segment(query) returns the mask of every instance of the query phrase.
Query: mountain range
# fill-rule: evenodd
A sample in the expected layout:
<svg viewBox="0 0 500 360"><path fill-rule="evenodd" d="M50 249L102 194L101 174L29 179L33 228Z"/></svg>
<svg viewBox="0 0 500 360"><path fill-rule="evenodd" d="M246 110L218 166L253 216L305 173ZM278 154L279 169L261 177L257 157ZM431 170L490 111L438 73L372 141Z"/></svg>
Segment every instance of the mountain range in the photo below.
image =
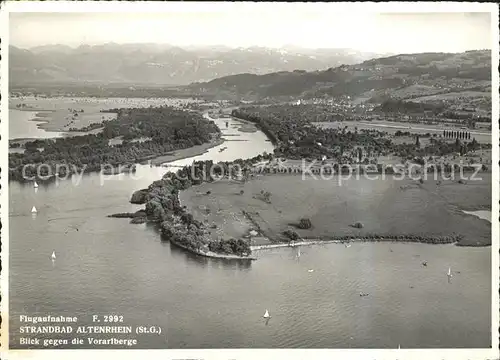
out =
<svg viewBox="0 0 500 360"><path fill-rule="evenodd" d="M367 60L355 64L332 67L325 70L309 71L299 70L278 72L261 75L247 73L218 78L208 82L191 84L189 88L195 93L214 94L221 98L233 97L251 100L276 97L312 98L323 97L328 98L346 96L380 103L384 98L411 99L426 96L438 96L451 98L458 96L473 95L477 97L491 97L491 50L478 50L461 53L433 53L403 54Z"/></svg>
<svg viewBox="0 0 500 360"><path fill-rule="evenodd" d="M194 46L184 47L156 44L121 44L109 43L101 45L84 45L74 48L64 45L47 45L24 49L13 46L9 46L9 76L11 84L77 83L148 85L185 85L195 82L203 82L222 77L243 73L264 74L282 71L292 71L298 69L308 71L321 70L345 64L353 64L385 55L346 49L306 49L287 46L281 49L274 49L262 47L230 48L223 46L198 47Z"/></svg>

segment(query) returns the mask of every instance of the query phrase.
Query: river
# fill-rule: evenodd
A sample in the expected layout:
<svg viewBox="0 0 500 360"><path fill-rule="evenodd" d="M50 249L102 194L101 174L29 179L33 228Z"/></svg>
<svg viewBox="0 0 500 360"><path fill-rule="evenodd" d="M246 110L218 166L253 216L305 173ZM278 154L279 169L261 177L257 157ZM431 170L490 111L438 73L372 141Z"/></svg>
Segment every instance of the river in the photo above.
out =
<svg viewBox="0 0 500 360"><path fill-rule="evenodd" d="M463 248L451 245L397 244L370 243L354 244L349 248L336 244L303 248L299 260L292 248L256 251L258 260L250 263L207 259L190 254L162 240L154 225L130 225L127 219L106 218L108 214L134 211L141 207L128 202L132 193L160 178L166 168L139 166L136 174L115 176L102 182L99 174L85 175L80 182L70 180L43 184L35 191L31 184L9 183L10 271L10 348L20 348L19 315L54 315L77 316L81 325L92 325L92 315L116 314L124 316L125 326L155 325L163 328L162 336L135 335L141 348L396 348L455 348L490 347L491 338L491 247ZM229 141L194 159L232 160L251 157L273 148L261 132L250 133L236 131L237 121L229 119L229 128L225 129L226 119L216 119L228 139L248 141ZM449 284L446 274L449 267L456 273ZM261 318L267 308L272 317L267 323ZM190 164L191 158L177 161L174 165ZM53 250L58 255L54 263L49 258ZM39 212L33 216L30 212L34 205ZM370 293L363 298L359 292ZM427 260L427 268L420 264Z"/></svg>

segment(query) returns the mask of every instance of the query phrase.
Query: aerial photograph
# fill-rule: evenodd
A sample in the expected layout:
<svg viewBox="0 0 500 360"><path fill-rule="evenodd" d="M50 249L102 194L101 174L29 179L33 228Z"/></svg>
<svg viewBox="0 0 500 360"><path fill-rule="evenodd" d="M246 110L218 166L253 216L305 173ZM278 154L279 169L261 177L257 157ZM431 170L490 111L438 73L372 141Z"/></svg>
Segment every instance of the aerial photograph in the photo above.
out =
<svg viewBox="0 0 500 360"><path fill-rule="evenodd" d="M492 102L492 53L494 19L490 12L337 12L332 4L254 4L241 10L235 2L205 12L187 4L184 12L9 12L9 38L1 41L8 54L8 167L1 174L8 177L8 285L9 349L490 349L496 341L492 327L492 204L492 187L498 180L496 171L498 140Z"/></svg>

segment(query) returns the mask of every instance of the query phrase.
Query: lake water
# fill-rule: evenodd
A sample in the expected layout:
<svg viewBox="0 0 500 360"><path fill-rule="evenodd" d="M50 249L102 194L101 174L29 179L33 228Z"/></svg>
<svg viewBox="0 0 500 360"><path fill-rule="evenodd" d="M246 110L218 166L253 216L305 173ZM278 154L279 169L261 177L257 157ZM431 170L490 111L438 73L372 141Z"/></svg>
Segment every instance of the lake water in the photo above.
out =
<svg viewBox="0 0 500 360"><path fill-rule="evenodd" d="M489 347L491 340L491 247L465 248L448 245L361 243L348 248L335 244L302 248L300 259L296 258L296 249L289 248L257 251L258 260L254 262L235 262L197 257L161 240L155 225L129 225L127 219L106 218L107 214L134 211L142 207L128 203L132 193L158 179L167 169L159 167L139 166L136 174L114 176L103 182L98 174L86 175L76 186L71 180L41 184L36 192L31 184L9 183L10 264L10 347L19 349L19 315L53 315L78 316L80 325L92 325L92 315L122 314L126 325L162 326L163 335L136 335L140 348L393 348L402 347L458 348ZM246 141L230 141L201 155L197 159L231 160L250 157L273 149L263 134L238 132L234 127L238 122L231 119L227 133L241 135L233 138ZM266 323L262 317L267 308L273 317ZM446 275L449 267L455 272L450 284ZM191 163L193 158L174 162L179 165ZM226 118L215 122L224 129ZM57 253L57 261L50 261L52 251ZM35 205L39 212L34 217L30 212ZM359 292L370 293L360 298ZM420 264L427 260L427 268Z"/></svg>
<svg viewBox="0 0 500 360"><path fill-rule="evenodd" d="M30 121L36 118L37 112L57 111L48 115L65 119L69 114L68 109L84 110L71 126L67 126L68 131L70 127L82 128L92 123L100 122L103 118L108 119L114 118L116 114L100 113L100 110L104 110L116 108L128 108L170 105L175 106L181 106L185 104L197 102L189 99L163 98L116 98L54 97L46 98L25 97L21 98L9 98L9 139L38 138L52 138L68 136L67 132L47 131L37 127L41 122ZM33 111L25 111L14 109L18 104L24 104L32 109L37 109ZM59 119L59 126L64 126L69 121ZM74 132L68 135L74 136L87 134Z"/></svg>
<svg viewBox="0 0 500 360"><path fill-rule="evenodd" d="M479 210L477 211L463 211L464 213L476 216L480 218L489 221L491 224L492 219L492 215L491 211L485 210Z"/></svg>
<svg viewBox="0 0 500 360"><path fill-rule="evenodd" d="M34 121L31 120L36 118L36 112L11 109L9 109L9 139L38 138L51 138L62 137L64 133L58 132L50 132L43 129L38 128L38 124L42 122Z"/></svg>

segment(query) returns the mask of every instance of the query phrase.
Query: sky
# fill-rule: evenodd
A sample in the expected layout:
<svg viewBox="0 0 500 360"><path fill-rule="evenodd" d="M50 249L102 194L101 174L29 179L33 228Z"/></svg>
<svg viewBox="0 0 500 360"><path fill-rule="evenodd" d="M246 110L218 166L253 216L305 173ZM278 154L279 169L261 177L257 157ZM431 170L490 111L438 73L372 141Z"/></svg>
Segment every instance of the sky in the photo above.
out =
<svg viewBox="0 0 500 360"><path fill-rule="evenodd" d="M168 12L129 13L109 12L105 13L81 12L10 13L9 22L10 44L23 48L52 44L63 44L76 47L82 44L125 43L157 43L181 46L200 45L225 45L231 47L246 47L253 46L280 47L288 45L310 48L349 48L364 51L396 53L437 52L458 52L475 49L490 49L492 44L491 25L491 15L487 13L381 13L340 10L331 3L290 3L280 7L272 7L272 3L254 4L250 7L242 8L233 6L202 8L191 6L184 8L179 7Z"/></svg>

